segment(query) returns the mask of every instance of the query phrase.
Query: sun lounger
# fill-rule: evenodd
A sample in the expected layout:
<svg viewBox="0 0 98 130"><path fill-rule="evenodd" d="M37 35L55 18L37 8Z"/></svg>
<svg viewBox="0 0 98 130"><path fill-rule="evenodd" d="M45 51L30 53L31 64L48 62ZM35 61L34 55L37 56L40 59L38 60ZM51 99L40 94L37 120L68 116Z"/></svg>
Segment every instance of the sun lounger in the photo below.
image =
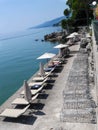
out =
<svg viewBox="0 0 98 130"><path fill-rule="evenodd" d="M33 81L42 81L46 78L44 77L35 77L34 76Z"/></svg>
<svg viewBox="0 0 98 130"><path fill-rule="evenodd" d="M15 104L20 105L29 105L27 104L31 103L37 98L38 94L36 94L36 95L32 97L31 101L29 102L24 98L17 98L11 103L14 104L17 105Z"/></svg>
<svg viewBox="0 0 98 130"><path fill-rule="evenodd" d="M35 85L42 85L46 82L48 78L46 78L42 81L34 82L30 82L28 85L31 87Z"/></svg>
<svg viewBox="0 0 98 130"><path fill-rule="evenodd" d="M31 89L31 94L34 95L41 91L43 89L44 85L43 85L37 89ZM24 89L21 93L21 95L24 95L25 94Z"/></svg>
<svg viewBox="0 0 98 130"><path fill-rule="evenodd" d="M44 83L41 81L39 82L30 82L29 85L31 87L35 85L42 85Z"/></svg>
<svg viewBox="0 0 98 130"><path fill-rule="evenodd" d="M56 66L54 67L50 67L44 68L45 72L49 72L52 73Z"/></svg>
<svg viewBox="0 0 98 130"><path fill-rule="evenodd" d="M32 79L34 81L39 82L43 81L44 83L47 77L48 79L48 75L49 76L53 70L51 69L48 70L52 70L52 71L46 72L45 71L45 76L37 76Z"/></svg>
<svg viewBox="0 0 98 130"><path fill-rule="evenodd" d="M55 65L57 65L61 64L61 61L57 60L55 60L53 61Z"/></svg>
<svg viewBox="0 0 98 130"><path fill-rule="evenodd" d="M21 115L26 112L26 111L29 107L31 105L26 106L24 109L18 109L8 108L3 111L0 115L0 116L5 117L9 117L16 118L20 116Z"/></svg>
<svg viewBox="0 0 98 130"><path fill-rule="evenodd" d="M44 76L43 77L47 77L49 73L50 74L49 72L44 72ZM40 73L36 74L40 77L42 77L41 74Z"/></svg>

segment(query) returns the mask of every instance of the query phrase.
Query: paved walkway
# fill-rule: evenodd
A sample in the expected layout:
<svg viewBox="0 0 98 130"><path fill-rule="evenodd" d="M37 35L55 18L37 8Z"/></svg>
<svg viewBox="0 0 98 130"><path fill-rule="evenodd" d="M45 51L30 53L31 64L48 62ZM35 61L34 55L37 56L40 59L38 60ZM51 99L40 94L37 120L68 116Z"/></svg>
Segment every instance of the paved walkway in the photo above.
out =
<svg viewBox="0 0 98 130"><path fill-rule="evenodd" d="M66 122L70 122L87 123L95 124L96 122L96 104L92 96L91 91L90 81L89 72L88 54L86 52L85 54L85 49L81 49L77 56L74 60L72 67L70 71L70 73L68 77L67 84L66 83L67 91L65 87L65 89L63 95L64 100L62 114L62 121Z"/></svg>
<svg viewBox="0 0 98 130"><path fill-rule="evenodd" d="M63 65L63 67L61 71L56 73L55 78L53 78L54 82L55 83L50 83L50 85L46 86L48 87L44 89L43 93L40 97L39 103L37 106L36 103L33 107L32 111L29 110L24 117L23 116L17 119L6 119L0 118L0 130L80 130L78 129L85 130L96 130L96 124L94 124L90 122L85 122L83 123L75 121L68 121L66 122L62 121L62 112L64 105L63 95L63 91L67 93L68 89L66 86L68 80L67 80L73 65L77 56L78 50L79 50L79 46L77 45L71 47L72 53L72 57L71 57L67 59L67 63ZM3 105L7 107L8 105L8 101ZM27 115L28 112L29 112L29 115ZM10 100L12 100L11 98ZM45 96L42 96L43 95ZM14 97L15 99L15 96Z"/></svg>

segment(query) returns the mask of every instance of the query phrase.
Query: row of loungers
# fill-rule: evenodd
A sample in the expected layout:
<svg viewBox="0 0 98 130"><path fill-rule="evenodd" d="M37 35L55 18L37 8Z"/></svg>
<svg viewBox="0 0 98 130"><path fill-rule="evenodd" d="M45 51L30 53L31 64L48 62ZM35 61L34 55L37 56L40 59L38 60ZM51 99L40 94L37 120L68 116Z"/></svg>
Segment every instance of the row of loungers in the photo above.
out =
<svg viewBox="0 0 98 130"><path fill-rule="evenodd" d="M34 102L35 98L36 100L40 92L43 88L45 86L46 82L49 78L49 77L55 69L61 62L56 60L55 63L55 65L54 66L50 66L44 69L45 73L45 76L42 76L38 74L35 78L34 76L30 83L27 83L26 80L24 85L26 86L23 88L27 87L29 95L28 96L30 97L27 97L26 93L26 89L24 89L20 94L20 96L23 96L21 97L16 98L14 101L13 100L11 104L14 105L26 105L26 107L22 109L12 108L6 108L0 115L2 117L7 117L16 118L25 113L29 107L32 102Z"/></svg>

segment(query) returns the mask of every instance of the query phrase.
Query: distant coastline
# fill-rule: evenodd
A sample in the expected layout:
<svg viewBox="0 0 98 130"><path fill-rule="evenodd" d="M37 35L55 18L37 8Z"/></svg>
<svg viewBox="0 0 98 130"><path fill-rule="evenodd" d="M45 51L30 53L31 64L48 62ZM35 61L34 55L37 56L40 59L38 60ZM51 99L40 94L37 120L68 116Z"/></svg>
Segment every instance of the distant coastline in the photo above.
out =
<svg viewBox="0 0 98 130"><path fill-rule="evenodd" d="M61 20L66 19L66 17L65 16L61 16L61 17L48 21L36 26L28 28L29 29L40 28L51 27L55 26L53 27L57 26L60 26Z"/></svg>

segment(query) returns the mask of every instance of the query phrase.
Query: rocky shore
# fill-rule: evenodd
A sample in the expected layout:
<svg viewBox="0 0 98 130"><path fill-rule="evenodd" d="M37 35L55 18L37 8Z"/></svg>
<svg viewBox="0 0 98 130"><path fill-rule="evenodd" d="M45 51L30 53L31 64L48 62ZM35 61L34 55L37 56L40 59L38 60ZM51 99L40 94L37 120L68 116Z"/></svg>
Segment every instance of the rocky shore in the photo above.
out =
<svg viewBox="0 0 98 130"><path fill-rule="evenodd" d="M58 42L62 41L64 37L66 34L66 32L64 31L60 31L62 32L54 32L50 34L45 35L44 38L45 41L55 42L59 41Z"/></svg>

